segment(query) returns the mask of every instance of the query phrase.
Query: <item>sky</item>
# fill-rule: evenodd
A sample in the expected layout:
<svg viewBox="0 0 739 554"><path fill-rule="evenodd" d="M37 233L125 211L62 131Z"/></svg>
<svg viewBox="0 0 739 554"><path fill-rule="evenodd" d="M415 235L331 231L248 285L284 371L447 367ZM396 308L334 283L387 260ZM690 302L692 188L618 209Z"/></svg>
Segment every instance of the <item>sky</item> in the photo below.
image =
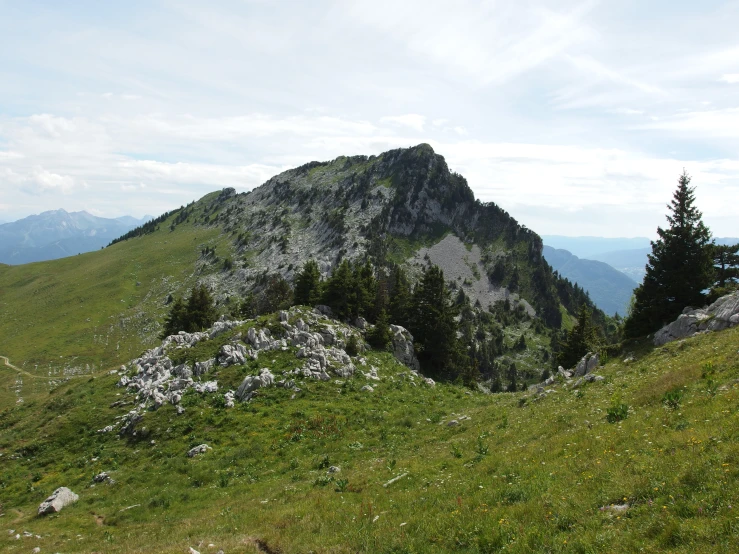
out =
<svg viewBox="0 0 739 554"><path fill-rule="evenodd" d="M542 0L437 2L433 0L195 1L0 1L0 220L9 221L51 209L84 210L102 217L157 215L226 186L248 191L280 172L313 160L326 161L341 155L373 154L427 142L467 179L477 198L497 203L523 224L542 235L654 237L657 226L665 226L666 206L684 168L692 177L698 207L715 236L739 236L739 2Z"/></svg>

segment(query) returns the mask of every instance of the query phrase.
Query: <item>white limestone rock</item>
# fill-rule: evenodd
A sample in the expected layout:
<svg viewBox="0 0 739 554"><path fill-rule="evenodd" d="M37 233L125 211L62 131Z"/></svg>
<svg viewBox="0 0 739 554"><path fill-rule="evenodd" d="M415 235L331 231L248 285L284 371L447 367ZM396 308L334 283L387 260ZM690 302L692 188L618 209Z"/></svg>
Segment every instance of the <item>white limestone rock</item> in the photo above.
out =
<svg viewBox="0 0 739 554"><path fill-rule="evenodd" d="M45 515L59 512L65 507L75 502L79 499L79 496L66 487L60 487L53 492L50 496L39 505L38 511L38 515Z"/></svg>

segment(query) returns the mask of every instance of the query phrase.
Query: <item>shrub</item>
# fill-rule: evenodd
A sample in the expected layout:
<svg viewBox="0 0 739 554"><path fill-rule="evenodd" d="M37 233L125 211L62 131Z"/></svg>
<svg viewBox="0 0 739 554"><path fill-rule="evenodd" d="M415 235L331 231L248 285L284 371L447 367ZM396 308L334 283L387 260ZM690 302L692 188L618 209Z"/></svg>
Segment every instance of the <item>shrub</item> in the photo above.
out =
<svg viewBox="0 0 739 554"><path fill-rule="evenodd" d="M683 389L679 388L666 392L663 396L662 401L668 408L673 409L679 409L684 393Z"/></svg>
<svg viewBox="0 0 739 554"><path fill-rule="evenodd" d="M347 354L353 357L358 355L360 349L358 340L355 334L351 334L348 340L347 339L346 350Z"/></svg>

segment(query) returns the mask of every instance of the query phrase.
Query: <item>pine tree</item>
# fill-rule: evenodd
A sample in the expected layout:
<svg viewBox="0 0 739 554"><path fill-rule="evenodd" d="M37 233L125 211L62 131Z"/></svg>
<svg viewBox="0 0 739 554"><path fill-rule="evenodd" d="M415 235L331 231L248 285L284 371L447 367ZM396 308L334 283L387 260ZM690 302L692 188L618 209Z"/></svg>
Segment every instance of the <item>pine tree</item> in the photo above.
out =
<svg viewBox="0 0 739 554"><path fill-rule="evenodd" d="M167 316L165 317L164 328L160 336L163 339L171 335L176 334L180 331L186 330L187 322L187 310L184 302L181 297L178 296L174 301Z"/></svg>
<svg viewBox="0 0 739 554"><path fill-rule="evenodd" d="M279 310L286 309L293 304L293 291L289 283L279 274L273 274L269 279L266 288L262 292L258 303L260 313L270 313Z"/></svg>
<svg viewBox="0 0 739 554"><path fill-rule="evenodd" d="M557 362L565 368L573 368L581 358L589 352L593 351L597 351L604 341L598 327L594 326L592 322L592 312L587 306L583 305L579 310L577 323L570 332L565 335L564 341L558 344Z"/></svg>
<svg viewBox="0 0 739 554"><path fill-rule="evenodd" d="M517 373L517 369L515 363L511 362L511 363L508 369L508 385L507 392L515 392L518 390Z"/></svg>
<svg viewBox="0 0 739 554"><path fill-rule="evenodd" d="M294 300L295 304L312 306L316 304L320 301L321 291L321 276L317 262L311 259L306 262L297 277L295 283Z"/></svg>
<svg viewBox="0 0 739 554"><path fill-rule="evenodd" d="M392 339L392 335L390 330L388 316L386 311L383 307L378 314L374 328L367 334L367 340L371 346L377 349L383 350L388 347Z"/></svg>
<svg viewBox="0 0 739 554"><path fill-rule="evenodd" d="M324 292L323 299L324 303L331 307L338 318L344 320L350 317L355 304L354 297L354 282L353 273L350 265L347 260L343 260L340 264L334 271L328 280Z"/></svg>
<svg viewBox="0 0 739 554"><path fill-rule="evenodd" d="M400 267L396 267L393 273L389 307L389 315L391 323L405 327L410 327L411 311L411 291L409 282L404 270Z"/></svg>
<svg viewBox="0 0 739 554"><path fill-rule="evenodd" d="M724 245L710 244L710 251L715 272L714 283L714 289L725 289L739 283L739 244L729 245Z"/></svg>
<svg viewBox="0 0 739 554"><path fill-rule="evenodd" d="M648 257L645 277L641 285L636 289L634 309L626 321L624 331L627 337L636 337L650 333L676 318L686 306L701 306L705 300L704 290L711 286L713 273L711 255L708 246L711 237L709 229L703 224L701 212L694 206L695 188L689 186L690 178L684 171L678 181L678 186L668 207L671 212L666 216L670 226L666 229L657 228L658 240L652 242L652 252Z"/></svg>
<svg viewBox="0 0 739 554"><path fill-rule="evenodd" d="M367 260L363 265L356 264L353 270L353 280L354 284L353 295L353 305L351 309L351 314L355 317L368 317L372 319L373 306L377 295L377 283L371 263Z"/></svg>
<svg viewBox="0 0 739 554"><path fill-rule="evenodd" d="M190 332L194 331L198 331L209 328L217 318L217 314L212 297L206 286L202 284L193 289L187 303L186 309L187 315L187 324L185 330Z"/></svg>
<svg viewBox="0 0 739 554"><path fill-rule="evenodd" d="M462 354L457 335L458 326L455 318L456 314L449 289L446 286L442 270L435 265L426 269L413 295L413 313L411 329L415 339L420 345L419 359L426 368L436 375L447 378L453 378L462 373Z"/></svg>

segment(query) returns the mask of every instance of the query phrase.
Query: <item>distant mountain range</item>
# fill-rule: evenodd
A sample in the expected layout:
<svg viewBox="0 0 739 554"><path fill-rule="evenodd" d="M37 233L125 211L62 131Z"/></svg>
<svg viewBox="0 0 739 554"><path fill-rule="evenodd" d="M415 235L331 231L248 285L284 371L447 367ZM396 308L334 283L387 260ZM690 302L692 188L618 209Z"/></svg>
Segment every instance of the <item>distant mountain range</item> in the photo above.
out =
<svg viewBox="0 0 739 554"><path fill-rule="evenodd" d="M597 306L609 315L625 315L630 298L637 283L626 275L603 262L586 259L582 259L568 251L563 249L556 249L545 244L543 251L543 255L549 264L562 276L578 284L589 293L590 297Z"/></svg>
<svg viewBox="0 0 739 554"><path fill-rule="evenodd" d="M564 277L578 284L587 291L597 306L610 315L617 313L624 316L633 290L644 278L648 254L652 252L650 239L645 237L627 238L612 238L585 236L581 237L573 237L554 235L543 235L544 247L543 254L550 265ZM739 244L739 238L719 237L714 239L717 244Z"/></svg>
<svg viewBox="0 0 739 554"><path fill-rule="evenodd" d="M124 216L113 219L96 217L84 211L70 212L60 209L30 216L10 223L0 224L0 263L14 265L60 258L99 249L107 245L113 239L151 219L151 215L138 219L131 216Z"/></svg>
<svg viewBox="0 0 739 554"><path fill-rule="evenodd" d="M645 266L648 260L647 255L652 252L650 239L644 237L628 238L580 237L570 237L554 235L542 235L543 243L556 249L564 249L581 258L603 262L624 273L640 284L645 274ZM731 237L715 237L716 244L734 244L739 243L739 238Z"/></svg>

